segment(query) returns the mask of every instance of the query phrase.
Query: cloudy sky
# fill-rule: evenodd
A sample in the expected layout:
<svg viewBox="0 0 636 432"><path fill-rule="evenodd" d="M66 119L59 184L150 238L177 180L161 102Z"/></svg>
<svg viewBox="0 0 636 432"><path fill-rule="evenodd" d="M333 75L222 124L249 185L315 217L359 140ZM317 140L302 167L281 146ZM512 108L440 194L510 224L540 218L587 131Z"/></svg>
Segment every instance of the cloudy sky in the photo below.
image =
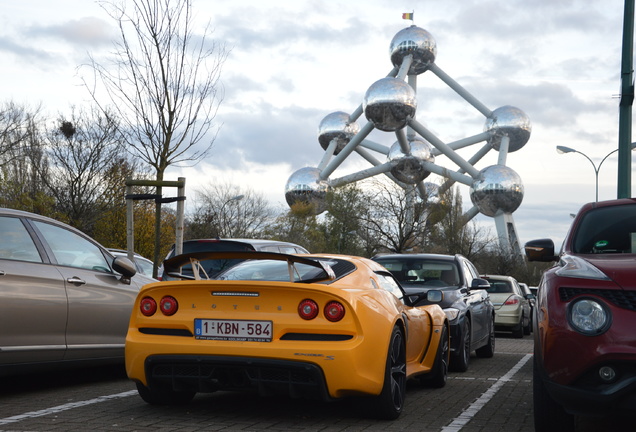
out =
<svg viewBox="0 0 636 432"><path fill-rule="evenodd" d="M291 174L300 168L318 165L324 152L316 139L320 120L333 111L353 112L360 104L368 87L392 70L388 49L393 36L412 22L401 18L403 12L414 12L414 24L430 32L438 44L435 64L491 110L510 104L526 112L532 123L532 134L526 146L508 155L507 165L521 176L525 189L524 201L513 216L521 243L540 237L552 237L559 245L577 208L595 198L594 166L580 154L557 154L556 145L570 146L588 155L596 164L617 147L623 1L592 2L584 0L322 0L193 0L199 28L210 22L213 38L231 48L221 76L225 95L217 119L222 126L209 157L194 167L169 170L168 179L186 176L189 200L200 187L215 181L230 182L265 194L275 206L285 207L284 187ZM3 82L2 100L43 107L52 117L91 102L81 83L89 53L97 57L107 55L117 34L114 21L92 0L25 0L5 3L0 11L0 74ZM446 143L482 132L485 118L430 72L418 76L418 119ZM605 160L599 173L599 199L616 198L616 153ZM371 166L356 154L332 175L333 179ZM369 138L388 147L395 141L395 134L375 130ZM476 166L479 170L498 161L493 151ZM480 215L475 220L494 229L493 219ZM458 168L441 155L435 162L453 169ZM482 143L462 154L467 160ZM472 206L464 186L466 210ZM427 181L441 181L433 175Z"/></svg>

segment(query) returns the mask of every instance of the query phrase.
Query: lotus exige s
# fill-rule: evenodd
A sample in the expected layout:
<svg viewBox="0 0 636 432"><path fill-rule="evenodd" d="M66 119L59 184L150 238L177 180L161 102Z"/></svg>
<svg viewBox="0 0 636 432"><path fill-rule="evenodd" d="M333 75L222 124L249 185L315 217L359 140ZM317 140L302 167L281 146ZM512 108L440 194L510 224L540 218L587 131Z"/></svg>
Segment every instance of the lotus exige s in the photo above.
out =
<svg viewBox="0 0 636 432"><path fill-rule="evenodd" d="M352 396L370 396L369 407L375 416L387 419L397 418L403 409L407 379L417 378L423 383L437 387L445 385L449 358L449 335L446 315L436 303L442 300L442 291L405 295L401 287L384 267L370 259L341 255L291 255L261 252L210 252L179 255L164 262L167 271L177 277L179 267L190 263L194 270L190 280L167 281L148 284L140 292L133 310L127 336L125 353L127 374L136 384L140 396L150 404L188 403L197 392L213 392L219 390L257 390L261 395L277 394L329 400ZM220 274L213 280L207 280L197 264L200 260L221 258L246 260ZM429 300L429 305L412 307L424 297Z"/></svg>

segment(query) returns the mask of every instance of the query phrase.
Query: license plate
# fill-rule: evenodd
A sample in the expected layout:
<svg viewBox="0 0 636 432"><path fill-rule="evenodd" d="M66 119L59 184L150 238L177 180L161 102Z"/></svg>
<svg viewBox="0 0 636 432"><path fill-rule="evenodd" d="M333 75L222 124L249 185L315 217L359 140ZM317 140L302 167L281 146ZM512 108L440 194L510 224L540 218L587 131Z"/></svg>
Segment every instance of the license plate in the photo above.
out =
<svg viewBox="0 0 636 432"><path fill-rule="evenodd" d="M195 339L212 340L238 341L271 342L272 338L272 321L236 320L195 319Z"/></svg>

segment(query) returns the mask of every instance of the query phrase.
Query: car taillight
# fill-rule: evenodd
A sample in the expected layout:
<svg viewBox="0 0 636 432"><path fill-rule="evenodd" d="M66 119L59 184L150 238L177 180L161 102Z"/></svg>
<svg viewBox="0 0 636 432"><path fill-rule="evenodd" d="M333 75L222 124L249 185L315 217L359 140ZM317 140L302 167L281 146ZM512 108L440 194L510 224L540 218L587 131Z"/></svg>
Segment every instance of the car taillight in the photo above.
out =
<svg viewBox="0 0 636 432"><path fill-rule="evenodd" d="M509 297L504 304L505 305L515 305L519 303L519 299L514 297Z"/></svg>
<svg viewBox="0 0 636 432"><path fill-rule="evenodd" d="M155 300L153 298L149 297L145 297L141 300L140 305L140 309L141 313L145 316L153 316L157 309L157 304Z"/></svg>
<svg viewBox="0 0 636 432"><path fill-rule="evenodd" d="M170 296L166 296L161 299L160 303L160 307L161 311L164 315L169 316L173 315L177 312L178 308L178 302L174 297Z"/></svg>
<svg viewBox="0 0 636 432"><path fill-rule="evenodd" d="M324 307L324 312L325 316L329 321L334 322L340 321L345 315L345 310L344 306L340 303L336 301L331 301Z"/></svg>
<svg viewBox="0 0 636 432"><path fill-rule="evenodd" d="M298 307L298 312L301 318L308 320L314 319L318 314L319 309L316 302L310 299L306 299L301 301Z"/></svg>

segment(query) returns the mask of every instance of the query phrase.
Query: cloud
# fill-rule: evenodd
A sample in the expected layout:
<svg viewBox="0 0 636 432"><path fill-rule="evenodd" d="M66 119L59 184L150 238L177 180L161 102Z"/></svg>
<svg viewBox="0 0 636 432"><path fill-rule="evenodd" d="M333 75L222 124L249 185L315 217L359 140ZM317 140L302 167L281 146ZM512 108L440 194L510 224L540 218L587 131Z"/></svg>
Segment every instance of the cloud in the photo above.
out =
<svg viewBox="0 0 636 432"><path fill-rule="evenodd" d="M93 17L85 17L75 20L70 20L61 24L49 25L38 25L27 28L24 32L26 37L47 38L57 38L73 45L90 47L94 48L106 45L111 44L115 35L113 27L105 21L101 19Z"/></svg>

